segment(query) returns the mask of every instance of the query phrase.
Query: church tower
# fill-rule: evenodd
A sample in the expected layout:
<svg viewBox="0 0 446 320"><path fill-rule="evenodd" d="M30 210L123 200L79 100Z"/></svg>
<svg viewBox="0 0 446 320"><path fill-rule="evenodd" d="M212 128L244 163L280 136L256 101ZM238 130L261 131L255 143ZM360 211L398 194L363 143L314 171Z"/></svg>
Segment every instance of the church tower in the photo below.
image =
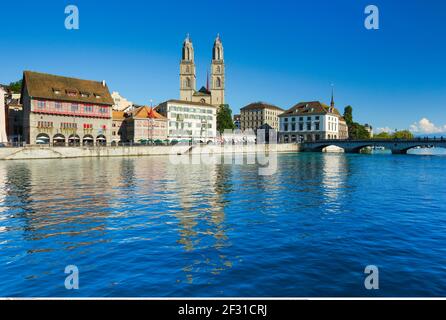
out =
<svg viewBox="0 0 446 320"><path fill-rule="evenodd" d="M221 105L225 103L225 74L224 53L223 46L219 35L218 34L214 44L212 57L211 72L211 103L215 106L219 107Z"/></svg>
<svg viewBox="0 0 446 320"><path fill-rule="evenodd" d="M185 40L183 44L182 53L182 59L180 63L180 99L187 101L192 101L192 97L196 90L196 70L194 60L194 51L192 43L188 33Z"/></svg>

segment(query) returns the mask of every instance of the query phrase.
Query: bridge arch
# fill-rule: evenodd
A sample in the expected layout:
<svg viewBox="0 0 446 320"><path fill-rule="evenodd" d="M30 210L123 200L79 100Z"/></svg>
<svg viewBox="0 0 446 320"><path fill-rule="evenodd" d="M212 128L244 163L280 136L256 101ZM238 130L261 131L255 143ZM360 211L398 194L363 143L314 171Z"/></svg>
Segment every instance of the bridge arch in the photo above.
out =
<svg viewBox="0 0 446 320"><path fill-rule="evenodd" d="M433 147L438 148L446 148L446 139L441 138L439 139L427 139L416 138L418 139L406 140L401 140L397 139L393 140L338 140L314 141L314 142L307 141L302 144L303 150L306 151L321 152L325 147L334 146L344 149L345 153L359 153L361 149L368 147L382 147L390 151L394 154L406 154L410 150L419 147L424 148L428 147L429 148Z"/></svg>

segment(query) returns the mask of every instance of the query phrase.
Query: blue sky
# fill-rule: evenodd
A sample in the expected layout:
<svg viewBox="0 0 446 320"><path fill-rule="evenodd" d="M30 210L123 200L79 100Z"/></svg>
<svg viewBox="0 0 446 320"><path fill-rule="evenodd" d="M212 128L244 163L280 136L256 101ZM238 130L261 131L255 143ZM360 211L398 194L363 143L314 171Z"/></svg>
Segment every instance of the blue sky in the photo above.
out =
<svg viewBox="0 0 446 320"><path fill-rule="evenodd" d="M256 0L192 1L89 1L83 0L51 1L27 1L2 3L0 54L0 84L20 79L23 69L96 80L105 79L111 89L139 104L148 104L151 98L156 103L179 96L179 64L182 43L186 33L190 33L194 44L198 78L197 85L204 85L211 58L211 50L216 34L220 33L225 47L226 77L226 98L235 113L243 106L254 101L266 101L286 109L301 101L318 100L329 103L331 89L330 84L334 82L337 107L342 110L348 104L353 105L355 120L370 123L376 128L407 129L416 122L418 131L446 132L446 55L446 2L439 0L424 1L376 0L314 0L310 1ZM64 28L64 9L67 4L76 4L80 11L80 30L70 31ZM364 8L369 4L376 4L380 10L380 30L371 31L364 28Z"/></svg>

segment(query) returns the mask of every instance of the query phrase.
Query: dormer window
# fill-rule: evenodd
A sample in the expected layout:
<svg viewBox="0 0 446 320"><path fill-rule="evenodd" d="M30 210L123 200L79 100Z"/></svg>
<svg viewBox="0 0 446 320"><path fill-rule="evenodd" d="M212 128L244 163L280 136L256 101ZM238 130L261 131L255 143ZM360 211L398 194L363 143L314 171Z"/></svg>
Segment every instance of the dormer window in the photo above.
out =
<svg viewBox="0 0 446 320"><path fill-rule="evenodd" d="M75 97L77 95L77 91L72 89L68 89L67 91L66 89L66 94L71 97Z"/></svg>
<svg viewBox="0 0 446 320"><path fill-rule="evenodd" d="M90 95L90 93L86 92L81 92L80 95L81 93L81 97L86 98L88 98Z"/></svg>
<svg viewBox="0 0 446 320"><path fill-rule="evenodd" d="M96 93L94 93L94 95L96 99L100 99L101 97L102 96Z"/></svg>
<svg viewBox="0 0 446 320"><path fill-rule="evenodd" d="M60 95L61 94L61 90L57 88L53 88L53 93L57 95Z"/></svg>

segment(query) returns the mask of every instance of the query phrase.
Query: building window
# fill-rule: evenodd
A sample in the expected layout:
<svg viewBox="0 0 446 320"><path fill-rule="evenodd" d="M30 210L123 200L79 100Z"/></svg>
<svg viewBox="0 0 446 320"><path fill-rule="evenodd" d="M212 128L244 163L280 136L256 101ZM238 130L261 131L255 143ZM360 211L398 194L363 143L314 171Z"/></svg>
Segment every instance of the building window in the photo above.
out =
<svg viewBox="0 0 446 320"><path fill-rule="evenodd" d="M315 130L318 131L320 130L320 124L319 123L315 123Z"/></svg>
<svg viewBox="0 0 446 320"><path fill-rule="evenodd" d="M44 101L39 101L38 100L37 105L39 109L44 109L46 105L46 102Z"/></svg>
<svg viewBox="0 0 446 320"><path fill-rule="evenodd" d="M311 122L308 122L307 125L307 131L311 131Z"/></svg>
<svg viewBox="0 0 446 320"><path fill-rule="evenodd" d="M55 109L59 110L62 109L62 103L58 102L55 102Z"/></svg>
<svg viewBox="0 0 446 320"><path fill-rule="evenodd" d="M299 131L303 131L303 123L299 123Z"/></svg>
<svg viewBox="0 0 446 320"><path fill-rule="evenodd" d="M284 124L284 131L288 131L288 124Z"/></svg>
<svg viewBox="0 0 446 320"><path fill-rule="evenodd" d="M73 112L77 112L78 110L78 104L72 104L71 107L71 111Z"/></svg>

